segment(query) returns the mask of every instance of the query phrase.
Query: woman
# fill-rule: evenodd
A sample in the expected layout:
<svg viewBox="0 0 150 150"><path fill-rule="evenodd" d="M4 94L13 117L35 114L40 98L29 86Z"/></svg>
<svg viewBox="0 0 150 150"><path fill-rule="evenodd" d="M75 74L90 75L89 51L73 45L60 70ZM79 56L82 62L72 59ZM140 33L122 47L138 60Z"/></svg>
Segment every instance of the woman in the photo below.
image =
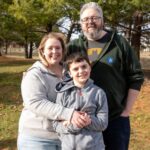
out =
<svg viewBox="0 0 150 150"><path fill-rule="evenodd" d="M61 149L60 146L60 142L56 134L52 128L52 120L62 120L71 121L75 125L81 128L88 125L91 121L89 117L84 117L82 114L83 112L74 111L73 109L67 108L55 103L56 95L55 88L56 84L62 80L63 74L62 75L63 68L60 62L62 60L65 49L63 38L61 37L59 33L51 33L44 36L38 48L39 56L41 60L34 63L31 68L29 68L27 72L23 78L21 85L21 89L24 107L22 111L19 123L18 146L18 150L57 150Z"/></svg>

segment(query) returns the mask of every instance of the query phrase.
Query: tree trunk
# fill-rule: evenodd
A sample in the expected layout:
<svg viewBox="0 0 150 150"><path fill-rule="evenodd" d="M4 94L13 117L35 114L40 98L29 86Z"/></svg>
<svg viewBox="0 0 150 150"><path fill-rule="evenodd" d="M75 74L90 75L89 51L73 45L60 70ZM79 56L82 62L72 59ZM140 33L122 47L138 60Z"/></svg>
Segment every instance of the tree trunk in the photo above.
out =
<svg viewBox="0 0 150 150"><path fill-rule="evenodd" d="M2 56L1 47L0 49L0 56Z"/></svg>
<svg viewBox="0 0 150 150"><path fill-rule="evenodd" d="M46 29L47 33L52 32L52 24L50 23L48 23L46 27Z"/></svg>
<svg viewBox="0 0 150 150"><path fill-rule="evenodd" d="M140 59L140 48L141 42L140 44L141 34L141 27L143 20L143 16L142 12L138 11L136 11L133 16L134 22L133 21L134 26L133 24L134 30L132 33L131 44L135 51L139 59Z"/></svg>
<svg viewBox="0 0 150 150"><path fill-rule="evenodd" d="M31 59L32 58L33 50L33 42L31 40L30 42L29 55L28 59L29 57Z"/></svg>
<svg viewBox="0 0 150 150"><path fill-rule="evenodd" d="M25 45L24 43L25 51L25 58L28 58L28 46L27 35L25 38Z"/></svg>
<svg viewBox="0 0 150 150"><path fill-rule="evenodd" d="M2 56L2 43L3 43L1 39L0 40L0 56Z"/></svg>
<svg viewBox="0 0 150 150"><path fill-rule="evenodd" d="M5 54L9 53L8 52L8 42L9 41L5 40Z"/></svg>
<svg viewBox="0 0 150 150"><path fill-rule="evenodd" d="M1 47L2 45L0 40L0 56L2 56L2 52Z"/></svg>
<svg viewBox="0 0 150 150"><path fill-rule="evenodd" d="M67 38L67 42L66 40L67 44L70 40L72 33L79 32L81 32L80 24L77 22L73 22L75 23L72 23L69 31L68 30Z"/></svg>
<svg viewBox="0 0 150 150"><path fill-rule="evenodd" d="M130 22L129 29L129 40L128 38L130 45L131 43L132 33L131 35L132 31L132 22Z"/></svg>
<svg viewBox="0 0 150 150"><path fill-rule="evenodd" d="M132 25L132 21L131 23L130 21L129 26L126 30L125 32L125 36L129 43L131 44L131 35Z"/></svg>
<svg viewBox="0 0 150 150"><path fill-rule="evenodd" d="M74 27L74 22L71 26L69 31L67 35L67 39L66 42L68 43L70 40Z"/></svg>

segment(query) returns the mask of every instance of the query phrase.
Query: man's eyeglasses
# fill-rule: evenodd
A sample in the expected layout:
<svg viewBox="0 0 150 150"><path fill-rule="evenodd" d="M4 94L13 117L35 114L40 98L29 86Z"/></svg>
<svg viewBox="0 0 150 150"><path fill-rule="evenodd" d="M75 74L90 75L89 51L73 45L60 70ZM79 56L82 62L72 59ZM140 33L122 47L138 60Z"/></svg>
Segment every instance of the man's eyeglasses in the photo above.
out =
<svg viewBox="0 0 150 150"><path fill-rule="evenodd" d="M98 20L102 18L99 16L94 16L90 17L86 17L80 20L82 21L80 22L87 23L91 20L94 22L98 21Z"/></svg>

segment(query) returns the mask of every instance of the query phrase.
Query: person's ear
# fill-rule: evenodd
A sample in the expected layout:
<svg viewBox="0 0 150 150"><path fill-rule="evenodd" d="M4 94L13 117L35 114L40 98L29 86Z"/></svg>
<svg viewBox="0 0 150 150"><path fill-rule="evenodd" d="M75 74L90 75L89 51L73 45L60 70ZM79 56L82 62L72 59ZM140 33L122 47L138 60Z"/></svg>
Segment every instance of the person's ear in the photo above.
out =
<svg viewBox="0 0 150 150"><path fill-rule="evenodd" d="M68 73L71 78L72 78L71 72L69 70Z"/></svg>
<svg viewBox="0 0 150 150"><path fill-rule="evenodd" d="M43 50L42 53L43 57L45 57L45 52Z"/></svg>

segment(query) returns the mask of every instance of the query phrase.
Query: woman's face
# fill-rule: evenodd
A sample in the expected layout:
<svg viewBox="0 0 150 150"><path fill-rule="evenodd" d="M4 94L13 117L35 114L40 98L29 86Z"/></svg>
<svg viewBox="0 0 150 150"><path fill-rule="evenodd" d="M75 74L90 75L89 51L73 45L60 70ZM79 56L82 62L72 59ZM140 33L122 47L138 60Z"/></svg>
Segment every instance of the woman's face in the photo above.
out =
<svg viewBox="0 0 150 150"><path fill-rule="evenodd" d="M63 51L62 46L59 40L55 38L50 38L45 42L45 46L43 51L45 58L47 61L49 65L55 65L59 64L62 59L62 53Z"/></svg>

